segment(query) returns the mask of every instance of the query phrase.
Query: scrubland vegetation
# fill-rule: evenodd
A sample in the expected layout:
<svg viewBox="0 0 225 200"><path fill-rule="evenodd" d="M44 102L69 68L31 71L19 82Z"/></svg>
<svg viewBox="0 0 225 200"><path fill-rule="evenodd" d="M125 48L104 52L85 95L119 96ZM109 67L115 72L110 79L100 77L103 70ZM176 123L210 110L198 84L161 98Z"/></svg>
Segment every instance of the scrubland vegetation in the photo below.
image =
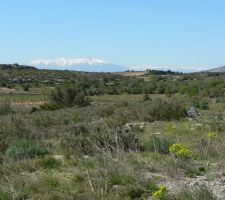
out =
<svg viewBox="0 0 225 200"><path fill-rule="evenodd" d="M113 74L39 70L35 69L1 68L1 87L15 90L0 95L1 102L0 109L0 160L1 164L0 173L0 199L4 200L13 199L17 200L24 199L72 199L149 199L172 200L201 200L224 199L225 195L224 181L225 131L225 100L224 95L225 89L224 74L180 74L176 73L160 74L152 72L140 77L125 77ZM187 111L194 106L199 115L195 117L188 116ZM27 103L36 100L42 103L32 104ZM22 103L18 105L14 102L19 99Z"/></svg>

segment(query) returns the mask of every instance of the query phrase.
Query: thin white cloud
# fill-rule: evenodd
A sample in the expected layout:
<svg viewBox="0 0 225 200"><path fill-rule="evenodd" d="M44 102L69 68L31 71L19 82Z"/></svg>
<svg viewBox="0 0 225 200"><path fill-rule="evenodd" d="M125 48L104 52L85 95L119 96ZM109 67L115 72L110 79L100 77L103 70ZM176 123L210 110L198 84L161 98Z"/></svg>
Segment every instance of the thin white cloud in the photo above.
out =
<svg viewBox="0 0 225 200"><path fill-rule="evenodd" d="M107 63L106 61L98 58L72 58L70 59L62 57L63 58L49 59L40 59L31 61L31 64L37 66L43 65L44 66L64 66L62 67L68 66L79 65L83 64L88 65L105 64Z"/></svg>
<svg viewBox="0 0 225 200"><path fill-rule="evenodd" d="M169 70L183 72L192 72L206 70L208 69L203 67L199 67L195 68L197 67L185 66L174 66L164 67L160 66L159 68L159 66L143 65L139 65L137 66L133 66L127 67L132 70L141 71L149 69L158 70Z"/></svg>

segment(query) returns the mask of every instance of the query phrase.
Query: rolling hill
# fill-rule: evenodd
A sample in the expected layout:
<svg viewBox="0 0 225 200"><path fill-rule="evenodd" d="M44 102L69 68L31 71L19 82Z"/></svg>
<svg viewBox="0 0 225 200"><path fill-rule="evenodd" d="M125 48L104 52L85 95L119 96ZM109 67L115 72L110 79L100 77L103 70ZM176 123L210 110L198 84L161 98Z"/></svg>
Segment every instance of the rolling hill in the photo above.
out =
<svg viewBox="0 0 225 200"><path fill-rule="evenodd" d="M225 66L223 66L221 67L216 68L209 70L207 70L207 72L211 72L220 73L225 72Z"/></svg>

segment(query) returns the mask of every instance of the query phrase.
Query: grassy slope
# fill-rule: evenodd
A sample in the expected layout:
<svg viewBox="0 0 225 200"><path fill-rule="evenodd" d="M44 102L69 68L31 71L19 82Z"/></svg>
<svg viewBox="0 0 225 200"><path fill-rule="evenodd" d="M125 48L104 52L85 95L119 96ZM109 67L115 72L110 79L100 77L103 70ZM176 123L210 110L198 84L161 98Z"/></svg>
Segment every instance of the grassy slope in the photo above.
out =
<svg viewBox="0 0 225 200"><path fill-rule="evenodd" d="M181 193L176 198L171 196L183 189L181 184L196 180L199 175L198 168L205 168L201 175L210 183L219 178L219 173L223 173L225 147L223 143L224 139L225 124L223 118L225 112L223 103L215 103L212 99L206 98L209 103L209 110L201 110L199 118L192 120L186 117L180 120L150 122L147 119L150 102L143 102L143 95L135 95L124 94L116 95L91 96L92 105L84 108L70 108L53 111L43 111L30 114L30 108L21 107L13 114L0 116L0 125L1 137L5 132L7 137L13 135L13 137L26 137L33 141L41 142L48 150L50 154L44 157L35 158L10 162L5 160L5 149L2 153L0 188L0 199L136 199L146 199L156 190L158 185L165 184L169 194L162 199L204 199L211 199L206 191L197 193L191 198L191 194ZM180 143L186 145L193 153L194 159L180 166L176 165L169 153L164 154L155 150L120 152L114 155L107 151L99 151L93 156L79 156L65 148L61 144L69 133L73 132L75 126L83 123L92 130L96 123L108 121L112 119L132 123L136 125L138 129L135 134L143 145L154 137L162 138L169 143ZM14 102L43 101L47 100L47 96L32 90L26 92L10 94L0 93L0 99ZM208 134L211 130L217 132L217 138L211 139L210 144L206 147L204 142L209 140ZM153 94L149 96L154 100L158 98L171 99L165 95ZM174 95L176 99L188 100L184 96ZM217 190L213 192L221 195L221 191Z"/></svg>
<svg viewBox="0 0 225 200"><path fill-rule="evenodd" d="M110 99L115 112L107 117L117 117L117 113L126 109L117 104L119 102L129 100L135 103L141 101L141 95L125 95L123 96L113 96L95 97L93 105L85 108L60 110L51 112L42 112L38 113L12 116L5 116L1 117L1 125L7 129L11 126L16 130L16 120L20 120L23 127L28 130L31 138L35 135L38 139L43 141L48 148L55 159L51 160L50 157L21 161L14 163L6 163L2 166L2 170L3 175L1 179L2 193L14 195L14 199L20 198L31 199L74 199L79 198L83 199L94 198L99 199L107 197L110 199L123 199L126 197L120 195L116 197L118 190L112 185L120 185L121 191L127 193L128 198L131 192L128 188L132 187L136 190L147 189L147 181L151 180L159 184L167 184L167 181L173 177L186 177L182 169L177 169L170 155L151 152L146 152L140 153L132 152L119 156L117 161L112 159L110 154L100 154L94 157L81 158L77 158L72 155L68 158L59 143L59 138L67 131L69 127L81 122L84 120L88 123L103 118L101 113L106 101ZM217 163L216 168L223 161L225 148L221 142L225 137L219 129L218 132L218 138L215 142L220 154L218 154L216 149L212 149L210 153L204 156L201 148L199 142L203 137L207 137L207 133L212 130L213 116L219 109L224 114L223 104L210 103L210 111L201 111L201 117L196 121L190 121L186 118L180 121L164 122L145 122L144 130L137 135L143 143L147 141L152 135L157 134L164 138L172 138L174 142L182 143L188 146L196 157L200 166L204 166L207 170L206 175L212 176L214 170L211 164ZM172 123L176 128L169 127ZM136 119L135 122L143 122ZM223 123L223 120L216 123ZM127 108L131 110L132 106ZM99 102L102 102L101 107Z"/></svg>

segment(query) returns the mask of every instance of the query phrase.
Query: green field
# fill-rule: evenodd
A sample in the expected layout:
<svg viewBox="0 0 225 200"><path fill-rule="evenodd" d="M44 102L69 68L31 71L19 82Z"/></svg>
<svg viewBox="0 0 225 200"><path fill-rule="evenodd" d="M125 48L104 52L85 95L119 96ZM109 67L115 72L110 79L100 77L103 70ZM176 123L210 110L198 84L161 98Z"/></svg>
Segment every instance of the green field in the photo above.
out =
<svg viewBox="0 0 225 200"><path fill-rule="evenodd" d="M44 101L48 99L48 96L43 95L39 94L25 94L27 93L18 94L14 93L10 94L4 93L0 93L0 101Z"/></svg>

